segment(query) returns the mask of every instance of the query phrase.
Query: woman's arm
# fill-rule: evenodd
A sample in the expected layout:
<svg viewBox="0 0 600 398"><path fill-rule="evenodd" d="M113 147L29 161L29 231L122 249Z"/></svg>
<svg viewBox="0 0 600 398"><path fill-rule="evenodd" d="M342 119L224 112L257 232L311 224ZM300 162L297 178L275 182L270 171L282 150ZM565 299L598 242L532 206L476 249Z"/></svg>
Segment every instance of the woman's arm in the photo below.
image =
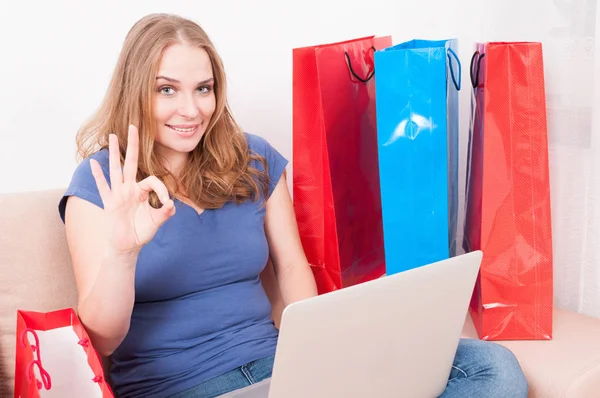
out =
<svg viewBox="0 0 600 398"><path fill-rule="evenodd" d="M284 306L280 288L274 270L272 260L269 258L265 268L260 276L262 285L270 302L272 308L271 313L271 317L274 323L275 327L279 329Z"/></svg>
<svg viewBox="0 0 600 398"><path fill-rule="evenodd" d="M65 217L66 236L73 265L78 292L78 313L95 347L101 355L108 356L119 346L129 331L131 316L135 300L135 272L138 255L143 245L151 240L160 226L175 213L175 207L164 184L154 175L139 182L135 181L138 169L139 137L137 127L129 126L125 166L121 167L118 138L113 133L109 137L109 167L111 186L108 182L97 160L90 160L90 169L102 201L104 209L87 201L74 196L68 198ZM149 205L148 198L151 190L158 195L163 205L158 210Z"/></svg>
<svg viewBox="0 0 600 398"><path fill-rule="evenodd" d="M284 306L300 300L318 295L315 279L302 247L292 202L286 182L285 172L277 184L266 205L265 228L270 250L270 257L273 263L274 271L278 281Z"/></svg>
<svg viewBox="0 0 600 398"><path fill-rule="evenodd" d="M67 242L71 256L78 292L78 314L96 349L101 356L109 356L115 350L125 337L129 329L134 302L134 281L137 253L120 254L111 251L107 242L105 220L102 209L82 199L73 196L68 198L65 222Z"/></svg>

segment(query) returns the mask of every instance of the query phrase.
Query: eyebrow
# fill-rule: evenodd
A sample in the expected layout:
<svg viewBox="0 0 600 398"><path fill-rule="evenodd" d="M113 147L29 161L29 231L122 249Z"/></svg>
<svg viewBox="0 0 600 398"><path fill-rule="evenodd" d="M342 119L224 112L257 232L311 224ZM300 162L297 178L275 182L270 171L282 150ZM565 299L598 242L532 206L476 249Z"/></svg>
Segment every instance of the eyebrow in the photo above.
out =
<svg viewBox="0 0 600 398"><path fill-rule="evenodd" d="M180 83L178 80L168 77L160 75L156 77L156 80L162 79L173 83ZM200 85L209 83L214 82L214 78L210 78L197 83Z"/></svg>

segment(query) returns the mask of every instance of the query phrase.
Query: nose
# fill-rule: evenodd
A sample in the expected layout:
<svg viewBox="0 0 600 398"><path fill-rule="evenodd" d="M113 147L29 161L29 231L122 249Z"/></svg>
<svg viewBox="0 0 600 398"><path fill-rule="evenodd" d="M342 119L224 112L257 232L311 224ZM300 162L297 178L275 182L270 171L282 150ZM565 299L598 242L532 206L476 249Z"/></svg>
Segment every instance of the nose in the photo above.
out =
<svg viewBox="0 0 600 398"><path fill-rule="evenodd" d="M179 108L179 114L184 117L188 119L193 119L197 117L199 113L199 107L195 98L191 95L184 95L180 97L181 101Z"/></svg>

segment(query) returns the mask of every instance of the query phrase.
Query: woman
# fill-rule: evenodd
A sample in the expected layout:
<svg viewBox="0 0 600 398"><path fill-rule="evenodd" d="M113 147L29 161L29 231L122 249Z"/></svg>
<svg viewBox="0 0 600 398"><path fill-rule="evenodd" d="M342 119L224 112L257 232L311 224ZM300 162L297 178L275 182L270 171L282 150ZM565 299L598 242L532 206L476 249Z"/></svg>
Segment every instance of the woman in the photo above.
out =
<svg viewBox="0 0 600 398"><path fill-rule="evenodd" d="M128 33L103 105L89 123L78 133L78 149L83 158L58 208L65 224L79 295L78 313L100 355L111 356L111 380L118 397L213 397L268 378L271 374L278 333L271 316L272 305L260 281L271 258L284 305L317 295L317 289L299 239L293 208L285 179L286 160L261 137L241 132L227 106L224 67L208 36L197 24L176 16L160 14L141 18ZM519 366L509 351L491 343L461 341L445 396L526 396L527 386Z"/></svg>

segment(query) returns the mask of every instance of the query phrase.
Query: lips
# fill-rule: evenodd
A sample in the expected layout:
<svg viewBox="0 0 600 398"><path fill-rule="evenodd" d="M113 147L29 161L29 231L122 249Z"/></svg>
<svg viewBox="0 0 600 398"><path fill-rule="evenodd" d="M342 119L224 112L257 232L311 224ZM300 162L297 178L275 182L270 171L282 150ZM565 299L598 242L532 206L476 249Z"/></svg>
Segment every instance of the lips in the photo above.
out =
<svg viewBox="0 0 600 398"><path fill-rule="evenodd" d="M199 124L189 125L170 125L166 124L166 126L174 131L180 136L185 137L189 137L195 134L195 133L200 125Z"/></svg>

